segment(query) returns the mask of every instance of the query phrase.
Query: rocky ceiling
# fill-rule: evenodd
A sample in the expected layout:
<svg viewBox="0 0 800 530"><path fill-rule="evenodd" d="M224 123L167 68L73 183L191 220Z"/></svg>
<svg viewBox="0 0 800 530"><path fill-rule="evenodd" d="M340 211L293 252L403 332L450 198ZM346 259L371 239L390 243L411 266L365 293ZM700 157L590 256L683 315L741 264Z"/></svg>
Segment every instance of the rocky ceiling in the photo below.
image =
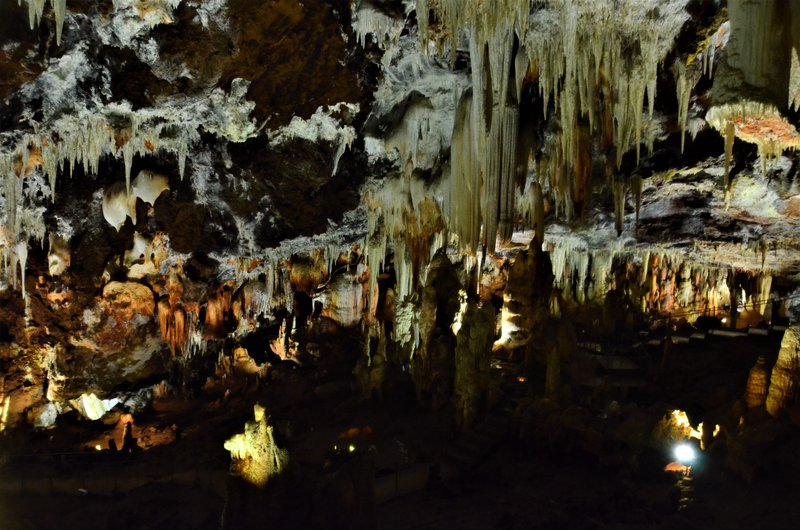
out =
<svg viewBox="0 0 800 530"><path fill-rule="evenodd" d="M9 422L48 425L83 396L126 399L164 379L169 362L191 363L221 349L241 346L265 327L282 325L270 349L283 358L296 354L295 332L309 316L322 316L345 328L365 323L364 332L396 344L408 358L425 358L433 329L428 323L462 314L483 319L470 304L500 307L501 346L521 347L534 335L521 313L582 314L615 301L642 318L739 315L746 324L792 314L800 266L800 191L797 178L797 60L797 2L688 0L599 2L580 0L469 2L454 0L113 0L27 0L0 4L0 172L4 178L0 201L2 270L0 344ZM547 261L547 267L529 263L528 252Z"/></svg>

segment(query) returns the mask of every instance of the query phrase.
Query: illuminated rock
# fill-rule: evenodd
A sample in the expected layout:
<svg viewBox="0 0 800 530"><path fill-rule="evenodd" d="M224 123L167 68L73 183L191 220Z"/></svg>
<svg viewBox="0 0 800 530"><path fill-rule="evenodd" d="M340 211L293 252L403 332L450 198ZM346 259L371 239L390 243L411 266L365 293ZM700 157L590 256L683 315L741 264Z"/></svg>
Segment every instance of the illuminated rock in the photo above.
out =
<svg viewBox="0 0 800 530"><path fill-rule="evenodd" d="M362 319L366 301L364 285L357 274L343 273L335 277L327 286L318 299L322 302L323 306L321 315L331 319L345 327L351 327L358 324Z"/></svg>
<svg viewBox="0 0 800 530"><path fill-rule="evenodd" d="M780 415L786 408L794 403L797 397L798 389L798 382L800 382L800 327L791 325L784 333L776 363L772 370L766 404L767 411L774 416Z"/></svg>
<svg viewBox="0 0 800 530"><path fill-rule="evenodd" d="M55 425L58 415L58 407L53 403L47 403L34 407L28 414L29 421L35 428L49 428Z"/></svg>
<svg viewBox="0 0 800 530"><path fill-rule="evenodd" d="M53 353L53 367L47 369L62 380L51 382L48 397L53 401L61 401L82 393L88 388L98 391L110 391L120 384L138 382L154 375L162 367L158 354L162 348L154 313L155 305L152 291L146 286L135 282L111 282L104 287L103 296L81 312L81 329L73 332L66 340L66 347Z"/></svg>
<svg viewBox="0 0 800 530"><path fill-rule="evenodd" d="M51 234L49 238L48 265L48 271L51 276L56 276L64 273L71 266L71 259L69 243L61 238Z"/></svg>
<svg viewBox="0 0 800 530"><path fill-rule="evenodd" d="M766 401L769 385L769 381L770 371L766 364L766 360L763 356L759 356L755 364L751 370L748 377L745 396L745 403L749 409L755 408L764 405Z"/></svg>
<svg viewBox="0 0 800 530"><path fill-rule="evenodd" d="M246 422L244 432L233 436L224 443L224 448L232 454L231 473L240 477L258 487L264 487L271 478L280 474L288 464L289 456L287 451L278 447L274 439L273 428L269 423L263 406L256 404L254 408L254 421Z"/></svg>
<svg viewBox="0 0 800 530"><path fill-rule="evenodd" d="M797 41L800 37L796 22L800 14L797 6L790 2L774 2L767 0L734 0L729 3L730 23L730 39L727 47L726 59L716 72L713 89L713 104L706 117L707 122L724 136L726 145L726 184L734 136L757 145L762 161L762 170L765 174L767 161L778 158L784 150L800 148L800 136L794 126L780 111L796 101L800 84L796 82L797 60Z"/></svg>
<svg viewBox="0 0 800 530"><path fill-rule="evenodd" d="M544 337L546 324L549 314L550 295L553 284L552 269L549 256L541 250L541 246L534 237L527 249L518 253L508 270L508 279L503 294L503 306L501 315L501 335L496 346L501 346L510 350L519 347L527 345L530 340L536 342Z"/></svg>
<svg viewBox="0 0 800 530"><path fill-rule="evenodd" d="M69 401L81 415L91 420L99 420L110 410L120 402L118 398L108 399L100 399L93 393L83 394L77 399Z"/></svg>

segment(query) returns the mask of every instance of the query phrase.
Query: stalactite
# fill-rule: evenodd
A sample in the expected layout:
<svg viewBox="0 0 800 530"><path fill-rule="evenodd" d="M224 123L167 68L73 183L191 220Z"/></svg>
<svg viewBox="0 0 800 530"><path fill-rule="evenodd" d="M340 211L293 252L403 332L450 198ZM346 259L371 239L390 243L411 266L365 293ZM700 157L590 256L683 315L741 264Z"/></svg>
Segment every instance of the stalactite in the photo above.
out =
<svg viewBox="0 0 800 530"><path fill-rule="evenodd" d="M498 226L500 206L499 202L501 194L503 143L502 128L498 125L502 118L501 109L496 107L492 112L492 122L496 125L490 126L489 139L486 152L482 202L481 206L484 213L483 220L483 244L489 254L494 253Z"/></svg>
<svg viewBox="0 0 800 530"><path fill-rule="evenodd" d="M503 115L502 130L502 142L501 151L502 155L500 167L500 175L498 232L500 237L503 241L510 241L513 233L516 217L514 200L516 167L516 158L519 124L519 108L517 104L506 105Z"/></svg>
<svg viewBox="0 0 800 530"><path fill-rule="evenodd" d="M778 159L786 149L796 150L800 148L800 135L794 125L784 118L774 105L744 101L736 104L726 104L713 107L707 114L706 119L711 126L723 133L725 140L726 166L726 184L730 185L728 173L732 151L734 137L756 145L762 162L762 173L766 176L766 165L768 161Z"/></svg>
<svg viewBox="0 0 800 530"><path fill-rule="evenodd" d="M26 314L27 316L29 302L26 287L26 267L28 255L28 247L26 241L19 241L14 248L14 255L16 260L19 264L20 270L20 276L21 282L20 287L26 306Z"/></svg>
<svg viewBox="0 0 800 530"><path fill-rule="evenodd" d="M587 304L602 304L614 284L633 307L639 307L644 314L678 314L692 323L699 315L716 316L729 316L728 310L739 307L738 292L745 288L744 307L750 314L751 323L770 318L771 273L763 271L753 274L746 284L733 286L735 276L724 266L692 261L690 257L676 251L659 251L629 248L594 248L585 240L572 236L551 235L544 241L552 262L554 287L562 291L564 303Z"/></svg>
<svg viewBox="0 0 800 530"><path fill-rule="evenodd" d="M107 221L119 230L128 216L136 223L136 197L151 205L160 194L169 188L167 178L143 170L131 184L130 169L134 156L158 149L178 153L181 170L189 143L194 141L199 134L193 126L185 126L161 119L159 111L142 114L132 111L128 105L110 105L97 112L81 111L74 115L63 115L41 132L22 137L13 150L0 153L0 171L4 179L6 245L2 252L7 259L13 251L13 245L23 238L33 238L44 241L45 227L42 217L25 208L22 198L22 181L38 166L50 180L50 197L54 198L57 174L65 169L73 170L79 162L89 174L98 172L100 157L106 153L122 153L126 170L126 183L110 187L104 192L103 213ZM126 129L116 130L110 125L121 121L129 123Z"/></svg>
<svg viewBox="0 0 800 530"><path fill-rule="evenodd" d="M686 67L681 60L676 61L676 86L678 102L678 121L681 132L681 153L684 153L686 131L689 109L691 98L691 93L693 85L687 76Z"/></svg>
<svg viewBox="0 0 800 530"><path fill-rule="evenodd" d="M643 180L640 174L636 174L631 177L630 183L635 207L635 221L637 226L638 226L642 197L642 190Z"/></svg>
<svg viewBox="0 0 800 530"><path fill-rule="evenodd" d="M725 126L725 135L724 133L725 143L724 168L724 181L726 192L730 190L731 186L730 177L730 168L733 151L734 137L734 125L732 122L728 122Z"/></svg>
<svg viewBox="0 0 800 530"><path fill-rule="evenodd" d="M561 132L561 142L557 147L558 153L550 153L551 162L545 169L555 175L559 185L558 206L562 214L571 214L574 190L580 190L582 186L574 184L575 180L585 178L584 167L573 163L575 155L583 150L578 133L580 119L587 119L591 133L597 131L611 140L603 143L613 147L617 167L621 162L623 154L633 147L638 161L641 142L645 140L648 147L652 147L652 136L645 136L646 122L653 119L657 71L688 15L683 9L685 2L677 0L657 7L631 0L610 4L606 2L580 2L573 0L559 0L545 3L531 15L530 26L520 38L539 72L539 84L546 113L549 101L554 101ZM601 120L596 116L598 109L606 118Z"/></svg>
<svg viewBox="0 0 800 530"><path fill-rule="evenodd" d="M428 190L425 183L407 172L398 178L388 179L378 188L367 190L365 194L368 222L365 252L369 269L369 301L370 313L374 312L375 308L378 272L383 265L390 246L394 249L394 266L396 274L398 300L403 301L411 295L419 284L425 280L425 269L435 253L444 243L442 236L445 225L438 202L432 197L432 190Z"/></svg>
<svg viewBox="0 0 800 530"><path fill-rule="evenodd" d="M404 27L404 21L399 18L392 17L377 8L367 1L362 0L354 13L352 24L354 30L362 47L366 46L366 39L367 35L373 35L374 39L378 46L384 49L396 42L400 35ZM420 20L419 24L421 33L424 23Z"/></svg>
<svg viewBox="0 0 800 530"><path fill-rule="evenodd" d="M531 185L531 192L533 209L532 213L534 232L535 237L540 247L544 241L544 207L542 190L538 182L533 182Z"/></svg>
<svg viewBox="0 0 800 530"><path fill-rule="evenodd" d="M734 136L744 141L757 145L764 174L769 160L779 158L785 149L800 149L800 136L791 121L781 115L780 109L784 109L791 98L792 86L792 55L795 51L792 33L795 25L789 4L764 0L731 0L728 4L730 19L730 36L724 61L716 72L712 92L713 105L706 114L707 122L724 136L726 145L726 176L728 171L730 151Z"/></svg>
<svg viewBox="0 0 800 530"><path fill-rule="evenodd" d="M450 229L460 242L462 250L473 254L477 252L481 225L481 172L476 170L478 163L474 147L473 122L473 94L471 90L461 96L456 112L451 149L451 173L445 209Z"/></svg>
<svg viewBox="0 0 800 530"><path fill-rule="evenodd" d="M231 292L229 287L223 287L217 291L217 293L209 297L206 307L206 311L203 330L205 339L214 338L222 338L225 334L225 328L229 311L231 307Z"/></svg>
<svg viewBox="0 0 800 530"><path fill-rule="evenodd" d="M624 227L625 204L626 190L627 192L625 180L620 179L615 179L613 186L613 191L615 215L615 227L618 236L622 234Z"/></svg>
<svg viewBox="0 0 800 530"><path fill-rule="evenodd" d="M56 26L56 44L60 45L62 30L66 13L66 0L50 0L53 10ZM34 29L36 25L40 24L44 9L47 0L25 0L28 4L29 19L30 29ZM20 6L23 0L18 0Z"/></svg>

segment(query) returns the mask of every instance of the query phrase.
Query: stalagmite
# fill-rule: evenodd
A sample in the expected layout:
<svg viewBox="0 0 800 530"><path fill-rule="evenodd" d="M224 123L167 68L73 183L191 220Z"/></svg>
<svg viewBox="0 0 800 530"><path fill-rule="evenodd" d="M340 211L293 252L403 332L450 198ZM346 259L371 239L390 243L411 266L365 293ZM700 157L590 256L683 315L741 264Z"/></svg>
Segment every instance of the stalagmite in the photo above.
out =
<svg viewBox="0 0 800 530"><path fill-rule="evenodd" d="M289 463L289 456L286 450L278 447L273 432L273 426L269 424L265 409L261 404L255 404L254 409L254 421L245 422L244 432L237 434L225 441L224 446L232 455L231 473L240 476L245 480L258 487L264 487L270 479L280 474Z"/></svg>
<svg viewBox="0 0 800 530"><path fill-rule="evenodd" d="M548 315L548 306L553 283L552 267L547 253L542 251L542 245L534 238L527 249L519 253L509 267L506 286L504 290L501 317L501 335L495 346L510 350L527 345L531 340L535 343L543 337L543 327Z"/></svg>
<svg viewBox="0 0 800 530"><path fill-rule="evenodd" d="M488 378L491 355L491 346L494 339L495 315L491 304L486 304L481 307L470 301L462 318L461 327L457 336L457 344L455 357L456 371L454 387L456 400L456 422L460 429L469 428L477 414L479 405L484 398L488 389Z"/></svg>
<svg viewBox="0 0 800 530"><path fill-rule="evenodd" d="M786 408L796 403L798 395L798 384L800 380L800 327L795 325L787 328L784 334L776 363L772 370L766 404L767 411L773 416L777 416Z"/></svg>
<svg viewBox="0 0 800 530"><path fill-rule="evenodd" d="M755 408L764 405L766 400L769 384L770 371L763 356L759 356L756 363L749 373L747 381L745 399L746 404L749 409Z"/></svg>

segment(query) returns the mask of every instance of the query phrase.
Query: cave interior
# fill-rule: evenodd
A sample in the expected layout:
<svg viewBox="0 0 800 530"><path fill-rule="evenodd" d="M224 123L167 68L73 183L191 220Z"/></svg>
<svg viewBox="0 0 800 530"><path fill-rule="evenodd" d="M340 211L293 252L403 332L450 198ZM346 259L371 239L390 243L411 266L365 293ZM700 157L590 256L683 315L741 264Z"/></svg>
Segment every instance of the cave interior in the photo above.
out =
<svg viewBox="0 0 800 530"><path fill-rule="evenodd" d="M800 509L800 219L800 0L3 0L0 11L0 527L6 529L247 529L252 528L423 529L797 528Z"/></svg>

